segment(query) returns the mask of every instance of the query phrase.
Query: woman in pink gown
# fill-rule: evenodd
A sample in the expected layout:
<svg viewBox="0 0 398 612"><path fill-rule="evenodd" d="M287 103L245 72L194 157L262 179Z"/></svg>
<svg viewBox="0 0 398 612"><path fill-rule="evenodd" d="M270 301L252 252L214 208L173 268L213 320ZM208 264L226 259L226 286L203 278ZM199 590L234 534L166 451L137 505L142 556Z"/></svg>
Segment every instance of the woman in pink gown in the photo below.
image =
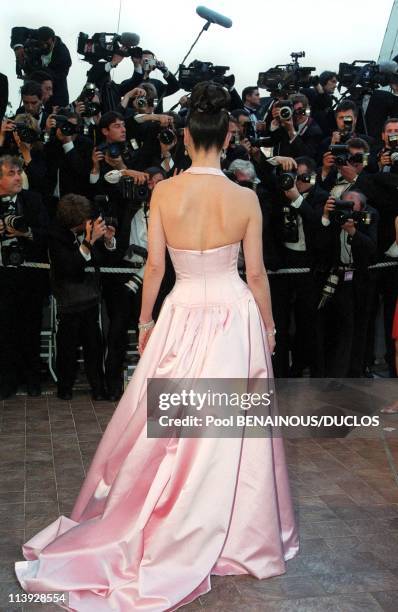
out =
<svg viewBox="0 0 398 612"><path fill-rule="evenodd" d="M203 82L193 89L185 143L193 164L189 170L158 185L152 198L148 238L148 261L145 271L139 343L141 359L100 443L70 518L62 516L23 545L24 561L16 562L16 575L27 592L69 592L68 610L83 612L134 611L157 612L174 610L211 590L211 575L250 574L260 580L286 572L285 561L295 556L298 545L282 439L245 437L147 438L146 386L148 378L178 379L185 378L272 378L271 352L274 346L274 331L268 283L262 257L261 214L256 194L233 183L220 171L220 152L228 142L228 93L218 85ZM164 303L155 327L151 321L152 310L164 271L165 249L168 248L176 273L176 284ZM241 239L245 257L248 285L241 280L236 269Z"/></svg>

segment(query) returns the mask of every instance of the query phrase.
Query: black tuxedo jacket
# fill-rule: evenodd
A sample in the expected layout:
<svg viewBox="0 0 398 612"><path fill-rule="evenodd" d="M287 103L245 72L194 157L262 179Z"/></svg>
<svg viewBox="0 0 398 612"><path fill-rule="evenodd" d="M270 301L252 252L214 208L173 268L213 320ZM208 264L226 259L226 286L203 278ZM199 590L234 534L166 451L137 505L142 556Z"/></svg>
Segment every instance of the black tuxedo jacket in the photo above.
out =
<svg viewBox="0 0 398 612"><path fill-rule="evenodd" d="M283 192L276 192L272 195L260 191L258 194L263 215L263 247L264 264L267 269L276 270L285 267L287 251L283 239L283 225L284 221L283 210L283 206L290 204ZM329 194L316 185L309 192L299 208L290 207L292 214L296 216L300 215L302 219L307 252L310 265L315 265L315 231L317 223L321 215L321 211L328 197Z"/></svg>
<svg viewBox="0 0 398 612"><path fill-rule="evenodd" d="M385 259L385 252L395 240L395 218L398 214L398 200L397 196L398 190L398 174L392 173L380 173L366 175L360 188L368 198L368 202L378 211L380 217L378 225L378 253L379 259Z"/></svg>
<svg viewBox="0 0 398 612"><path fill-rule="evenodd" d="M349 241L351 245L353 264L356 270L366 274L368 266L375 261L377 249L377 236L378 214L376 210L368 205L365 210L371 213L374 219L373 223L369 225L360 224L355 233ZM327 270L340 265L341 251L341 244L340 240L341 228L338 224L331 222L328 226L324 226L319 217L315 233L315 240L314 245L320 262L322 267Z"/></svg>
<svg viewBox="0 0 398 612"><path fill-rule="evenodd" d="M17 238L18 243L24 250L26 261L39 262L47 262L47 256L48 227L49 223L46 209L43 204L41 196L39 194L29 190L22 190L18 195L15 204L15 215L22 215L25 219L32 232L33 239L22 237Z"/></svg>
<svg viewBox="0 0 398 612"><path fill-rule="evenodd" d="M106 261L104 244L97 241L91 248L91 258L88 262L80 252L80 244L72 231L61 226L56 218L50 228L49 239L49 255L51 267L50 274L52 289L57 302L57 307L60 312L79 312L90 308L99 303L100 297L99 273L98 266ZM87 267L94 267L94 273L85 271Z"/></svg>
<svg viewBox="0 0 398 612"><path fill-rule="evenodd" d="M317 160L320 165L322 165L323 159L323 155L328 151L331 144L331 136L322 140L319 145L318 150ZM371 153L376 145L374 138L365 134L357 132L353 132L350 136L350 138L359 138L363 140L368 143Z"/></svg>
<svg viewBox="0 0 398 612"><path fill-rule="evenodd" d="M357 124L357 131L366 133L380 143L383 124L388 117L396 118L398 115L398 96L396 96L390 92L380 90L376 90L371 94L365 115L365 123L363 120L363 116L362 112L359 112ZM360 100L358 103L361 104Z"/></svg>
<svg viewBox="0 0 398 612"><path fill-rule="evenodd" d="M270 132L270 134L273 140L273 145L277 151L275 154L292 157L307 156L313 159L317 158L318 149L323 136L320 126L311 118L309 118L308 122L301 135L299 135L290 143L287 131L282 127Z"/></svg>
<svg viewBox="0 0 398 612"><path fill-rule="evenodd" d="M57 183L58 171L59 169L59 189L61 197L68 193L76 193L89 196L91 192L90 187L89 180L92 163L91 156L92 156L93 144L88 138L78 135L73 142L74 145L72 149L66 153L63 149L62 145L58 139L48 142L44 147L44 153L48 171L47 184L48 196L52 196Z"/></svg>
<svg viewBox="0 0 398 612"><path fill-rule="evenodd" d="M67 76L72 62L70 54L68 49L59 36L55 36L55 44L52 53L51 60L47 66L42 69L50 73L53 79L53 90L52 105L66 106L69 102L69 97L67 83ZM11 33L11 41L10 45L13 49L15 44L19 44L23 45L28 37L32 36L34 39L34 30L24 27L13 27Z"/></svg>
<svg viewBox="0 0 398 612"><path fill-rule="evenodd" d="M0 74L0 121L1 121L6 111L8 102L8 80L7 76L1 73Z"/></svg>

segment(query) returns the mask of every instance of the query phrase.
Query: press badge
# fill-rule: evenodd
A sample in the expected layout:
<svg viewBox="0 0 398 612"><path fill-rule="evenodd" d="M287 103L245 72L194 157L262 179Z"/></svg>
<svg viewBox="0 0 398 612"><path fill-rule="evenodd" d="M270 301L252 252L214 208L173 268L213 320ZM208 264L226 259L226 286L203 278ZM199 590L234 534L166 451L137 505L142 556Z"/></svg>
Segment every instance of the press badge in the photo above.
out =
<svg viewBox="0 0 398 612"><path fill-rule="evenodd" d="M346 270L344 274L344 281L352 281L353 279L353 271L351 270Z"/></svg>

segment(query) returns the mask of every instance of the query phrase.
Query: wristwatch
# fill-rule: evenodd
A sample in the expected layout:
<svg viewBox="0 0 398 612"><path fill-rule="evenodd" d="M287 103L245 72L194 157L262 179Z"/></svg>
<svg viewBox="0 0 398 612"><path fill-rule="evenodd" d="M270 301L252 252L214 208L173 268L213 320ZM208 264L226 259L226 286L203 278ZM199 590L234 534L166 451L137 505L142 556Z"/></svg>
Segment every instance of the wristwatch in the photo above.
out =
<svg viewBox="0 0 398 612"><path fill-rule="evenodd" d="M92 246L92 245L88 240L84 239L82 242L82 246L83 244L87 249L91 250Z"/></svg>

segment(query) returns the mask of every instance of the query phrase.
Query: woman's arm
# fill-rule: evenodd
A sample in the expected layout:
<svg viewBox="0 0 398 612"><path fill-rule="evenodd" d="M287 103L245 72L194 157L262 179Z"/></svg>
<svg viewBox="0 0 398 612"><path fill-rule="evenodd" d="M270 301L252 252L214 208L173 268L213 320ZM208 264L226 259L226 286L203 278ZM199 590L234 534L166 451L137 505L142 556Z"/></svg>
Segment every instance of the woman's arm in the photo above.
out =
<svg viewBox="0 0 398 612"><path fill-rule="evenodd" d="M267 331L268 339L271 352L273 351L275 341L274 336L275 325L273 318L270 292L267 274L263 262L262 225L262 215L260 205L257 196L252 192L248 191L247 195L249 202L249 218L245 235L243 241L243 248L245 260L246 274L247 284L252 292L259 309Z"/></svg>
<svg viewBox="0 0 398 612"><path fill-rule="evenodd" d="M166 240L163 228L159 206L160 194L163 190L161 185L157 185L154 190L151 198L148 228L148 258L145 267L142 298L141 312L139 320L141 324L151 321L153 309L165 271L165 258Z"/></svg>

